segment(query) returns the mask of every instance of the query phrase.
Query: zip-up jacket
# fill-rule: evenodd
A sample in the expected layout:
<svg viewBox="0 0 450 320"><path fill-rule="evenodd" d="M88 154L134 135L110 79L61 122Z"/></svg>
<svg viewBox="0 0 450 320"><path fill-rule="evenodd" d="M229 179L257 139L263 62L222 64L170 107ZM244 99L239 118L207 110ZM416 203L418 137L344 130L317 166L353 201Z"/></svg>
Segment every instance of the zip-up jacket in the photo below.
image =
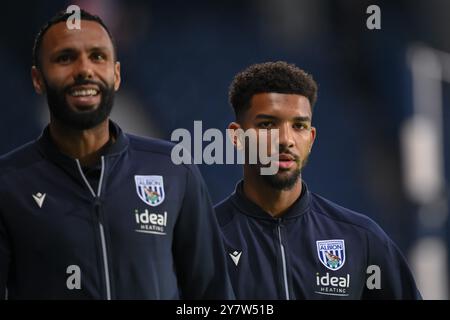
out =
<svg viewBox="0 0 450 320"><path fill-rule="evenodd" d="M52 140L47 126L40 138L0 158L0 296L12 299L231 299L233 295L226 268L225 255L219 229L205 184L195 165L174 165L171 160L172 143L125 134L116 124L110 122L110 129L117 139L105 151L98 166L93 168L83 168L78 160L69 157L60 152Z"/></svg>
<svg viewBox="0 0 450 320"><path fill-rule="evenodd" d="M401 299L420 299L421 297L406 261L394 243L377 224L367 217L351 211L309 191L305 183L302 184L302 194L281 218L274 218L246 197L243 191L243 182L240 182L231 196L217 205L215 209L224 238L225 248L228 254L228 267L233 288L237 299Z"/></svg>

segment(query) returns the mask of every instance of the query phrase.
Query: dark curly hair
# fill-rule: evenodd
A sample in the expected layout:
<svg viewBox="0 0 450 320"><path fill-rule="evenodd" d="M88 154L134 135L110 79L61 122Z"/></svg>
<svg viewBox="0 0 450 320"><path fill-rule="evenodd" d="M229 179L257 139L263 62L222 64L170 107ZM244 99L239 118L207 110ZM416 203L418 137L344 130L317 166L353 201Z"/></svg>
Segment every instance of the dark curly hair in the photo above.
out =
<svg viewBox="0 0 450 320"><path fill-rule="evenodd" d="M312 109L317 99L317 94L318 88L316 83L310 74L292 64L282 61L268 62L252 65L236 75L231 84L229 90L229 101L234 110L237 119L239 119L243 112L250 108L250 102L253 95L260 93L267 93L271 92L289 94L298 94L306 97L309 101Z"/></svg>
<svg viewBox="0 0 450 320"><path fill-rule="evenodd" d="M60 22L66 21L73 13L68 13L64 10L59 12L43 25L36 36L34 43L32 55L32 64L38 68L42 67L41 66L41 48L43 37L50 27ZM115 42L108 28L101 18L86 11L82 9L80 11L80 16L81 20L93 21L98 23L104 28L108 35L112 43L114 52L114 59L117 60L117 51L116 47Z"/></svg>

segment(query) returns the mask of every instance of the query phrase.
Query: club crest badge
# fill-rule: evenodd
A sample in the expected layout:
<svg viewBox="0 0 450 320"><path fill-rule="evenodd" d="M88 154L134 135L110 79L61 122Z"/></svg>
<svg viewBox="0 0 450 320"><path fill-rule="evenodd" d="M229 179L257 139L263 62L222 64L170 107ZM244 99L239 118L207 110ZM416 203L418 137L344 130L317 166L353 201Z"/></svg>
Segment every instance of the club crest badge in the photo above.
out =
<svg viewBox="0 0 450 320"><path fill-rule="evenodd" d="M147 176L135 175L136 190L139 197L142 201L151 206L155 207L161 204L164 200L165 196L163 180L163 176L153 175Z"/></svg>
<svg viewBox="0 0 450 320"><path fill-rule="evenodd" d="M316 241L317 247L317 251L319 259L324 266L329 269L333 271L339 270L344 264L346 259L345 245L344 240L340 239L336 240L324 240Z"/></svg>

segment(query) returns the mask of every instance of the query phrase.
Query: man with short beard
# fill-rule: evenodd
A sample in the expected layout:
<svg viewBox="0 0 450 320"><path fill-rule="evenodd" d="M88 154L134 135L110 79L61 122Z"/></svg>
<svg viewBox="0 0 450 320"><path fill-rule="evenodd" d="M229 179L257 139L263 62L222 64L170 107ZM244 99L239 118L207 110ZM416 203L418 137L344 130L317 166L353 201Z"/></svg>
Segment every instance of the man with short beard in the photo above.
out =
<svg viewBox="0 0 450 320"><path fill-rule="evenodd" d="M311 192L301 177L301 171L305 166L316 136L316 130L312 125L313 108L317 98L317 85L311 76L295 66L279 61L253 65L236 75L230 87L229 98L237 119L228 126L234 133L234 144L248 152L251 141L243 141L241 131L256 130L256 137L266 134L265 141L271 141L264 152L279 149L270 155L277 172L271 175L262 174L263 161L252 163L247 161L244 165L244 178L237 185L234 193L215 207L228 255L228 266L231 280L237 299L418 299L421 297L406 261L396 246L377 224L367 217L342 207ZM278 131L278 139L270 139ZM262 148L258 140L252 142Z"/></svg>
<svg viewBox="0 0 450 320"><path fill-rule="evenodd" d="M32 82L37 93L46 95L50 111L50 122L39 138L0 158L0 298L23 299L231 299L233 295L227 274L225 256L219 230L208 193L198 169L192 165L174 165L170 158L172 145L167 142L124 134L116 123L109 120L115 93L120 87L120 65L111 35L101 19L82 10L80 29L68 29L66 22L70 15L63 12L51 19L37 35L33 52Z"/></svg>

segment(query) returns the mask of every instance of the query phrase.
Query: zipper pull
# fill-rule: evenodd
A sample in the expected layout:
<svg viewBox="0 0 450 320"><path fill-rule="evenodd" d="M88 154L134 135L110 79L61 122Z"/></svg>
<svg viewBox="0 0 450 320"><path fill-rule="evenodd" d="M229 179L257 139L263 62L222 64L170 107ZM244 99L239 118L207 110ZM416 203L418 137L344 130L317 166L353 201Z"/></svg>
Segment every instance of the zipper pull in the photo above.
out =
<svg viewBox="0 0 450 320"><path fill-rule="evenodd" d="M100 216L100 212L101 202L100 198L96 197L95 196L94 203L94 210L97 217L98 219L102 218Z"/></svg>
<svg viewBox="0 0 450 320"><path fill-rule="evenodd" d="M101 201L99 197L95 197L94 202L94 206L96 207L100 207L101 205Z"/></svg>

